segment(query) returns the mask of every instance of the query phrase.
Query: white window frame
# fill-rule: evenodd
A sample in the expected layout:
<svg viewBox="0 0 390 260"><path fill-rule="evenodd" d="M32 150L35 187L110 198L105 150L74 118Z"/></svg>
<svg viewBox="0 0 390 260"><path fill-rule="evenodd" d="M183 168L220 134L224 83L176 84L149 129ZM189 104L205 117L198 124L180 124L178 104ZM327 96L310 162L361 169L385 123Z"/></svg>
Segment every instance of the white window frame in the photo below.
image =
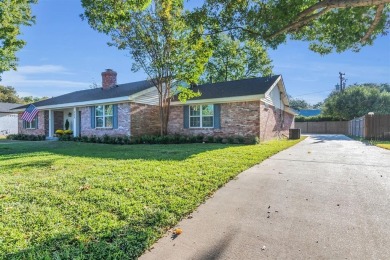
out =
<svg viewBox="0 0 390 260"><path fill-rule="evenodd" d="M188 122L189 126L189 128L214 128L214 115L215 117L214 109L214 105L212 104L205 104L203 105L190 105L188 110L189 116ZM212 106L213 108L213 112L212 116L209 115L203 116L203 106ZM203 127L203 117L212 117L212 126ZM194 106L199 106L200 108L200 115L198 116L191 116L191 107L196 107ZM191 118L197 118L199 117L200 119L200 126L191 126Z"/></svg>
<svg viewBox="0 0 390 260"><path fill-rule="evenodd" d="M110 104L106 105L101 105L95 106L95 128L103 128L112 129L113 127L114 121L113 123L114 117L114 113L113 108L114 110L113 104ZM107 125L106 120L107 117L111 117L112 119L112 126L108 127L105 125ZM112 108L112 114L110 115L106 115L106 108L107 106L111 106ZM101 106L103 109L103 114L100 116L97 115L97 108ZM97 126L97 122L98 122L97 118L103 118L103 126Z"/></svg>
<svg viewBox="0 0 390 260"><path fill-rule="evenodd" d="M23 120L25 123L25 129L38 129L37 118L38 120L38 116L37 114L31 122L29 122L25 120ZM33 127L33 123L35 123L35 127Z"/></svg>

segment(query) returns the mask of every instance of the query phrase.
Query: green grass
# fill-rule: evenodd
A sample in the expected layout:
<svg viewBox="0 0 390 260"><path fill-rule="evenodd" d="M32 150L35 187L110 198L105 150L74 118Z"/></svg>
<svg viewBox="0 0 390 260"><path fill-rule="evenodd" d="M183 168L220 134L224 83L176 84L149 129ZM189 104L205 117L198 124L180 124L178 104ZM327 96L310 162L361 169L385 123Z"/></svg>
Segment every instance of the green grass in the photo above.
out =
<svg viewBox="0 0 390 260"><path fill-rule="evenodd" d="M385 149L389 149L390 151L390 141L379 141L374 144L377 146Z"/></svg>
<svg viewBox="0 0 390 260"><path fill-rule="evenodd" d="M157 145L138 145L122 146L65 142L15 142L10 145L0 141L0 258L13 259L133 259L140 255L152 244L181 219L191 212L210 195L242 171L278 152L299 142L300 141L274 141L258 145L246 146L215 144Z"/></svg>
<svg viewBox="0 0 390 260"><path fill-rule="evenodd" d="M376 140L369 140L359 137L351 136L347 136L355 140L360 141L367 144L372 145L374 145L381 148L388 149L390 150L390 141Z"/></svg>

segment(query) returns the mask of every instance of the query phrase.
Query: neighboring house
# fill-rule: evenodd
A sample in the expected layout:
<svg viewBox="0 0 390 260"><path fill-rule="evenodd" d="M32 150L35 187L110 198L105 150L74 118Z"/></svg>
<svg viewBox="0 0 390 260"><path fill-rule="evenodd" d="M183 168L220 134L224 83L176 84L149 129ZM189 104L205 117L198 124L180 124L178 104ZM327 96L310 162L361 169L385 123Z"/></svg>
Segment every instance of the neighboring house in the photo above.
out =
<svg viewBox="0 0 390 260"><path fill-rule="evenodd" d="M21 106L21 104L9 103L4 103L0 102L0 135L17 134L18 132L18 116L17 112L10 110L14 108Z"/></svg>
<svg viewBox="0 0 390 260"><path fill-rule="evenodd" d="M224 137L236 135L245 136L258 136L262 141L284 135L288 136L288 129L293 127L295 114L288 106L288 101L283 81L281 76L273 76L271 77L255 78L217 83L213 83L192 87L195 91L199 90L202 94L200 97L189 100L184 104L174 98L171 103L171 112L167 130L169 134L184 134L188 135L197 134L211 135ZM102 75L102 88L83 90L74 92L34 103L40 111L32 123L23 122L21 114L27 106L16 108L19 113L19 132L27 134L44 134L51 138L57 129L63 129L67 118L70 123L70 127L73 131L74 136L85 135L89 136L93 135L100 136L107 134L113 136L125 135L130 136L138 136L148 134L158 134L160 130L157 89L148 81L143 81L116 85L116 72L107 69Z"/></svg>
<svg viewBox="0 0 390 260"><path fill-rule="evenodd" d="M298 116L302 116L306 117L317 116L321 114L321 110L319 109L303 109L298 111Z"/></svg>

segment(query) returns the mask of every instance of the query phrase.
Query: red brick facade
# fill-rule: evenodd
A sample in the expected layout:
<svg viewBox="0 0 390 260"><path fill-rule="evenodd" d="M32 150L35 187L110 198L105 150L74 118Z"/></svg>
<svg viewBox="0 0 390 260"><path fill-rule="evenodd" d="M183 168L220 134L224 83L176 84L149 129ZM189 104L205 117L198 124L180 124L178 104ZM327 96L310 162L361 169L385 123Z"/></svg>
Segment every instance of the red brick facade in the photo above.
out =
<svg viewBox="0 0 390 260"><path fill-rule="evenodd" d="M271 105L267 106L261 101L260 110L260 140L263 141L273 139L280 137L288 137L289 133L289 129L294 127L294 115L293 115L282 110L278 109Z"/></svg>
<svg viewBox="0 0 390 260"><path fill-rule="evenodd" d="M118 105L118 129L108 128L91 128L91 113L89 107L85 107L80 109L81 113L81 135L91 136L93 135L98 136L102 136L106 134L112 136L134 136L158 134L159 130L158 107L156 106L134 103L122 103Z"/></svg>
<svg viewBox="0 0 390 260"><path fill-rule="evenodd" d="M260 101L252 101L248 102L238 102L221 104L221 112L220 116L221 124L221 129L199 128L183 128L183 106L172 106L168 128L168 134L175 134L194 135L201 134L211 136L229 137L230 136L259 137L262 141L284 136L288 136L288 129L293 127L294 115L285 112L272 106L265 107L264 103Z"/></svg>
<svg viewBox="0 0 390 260"><path fill-rule="evenodd" d="M37 115L38 117L38 128L36 129L24 129L23 126L23 120L21 117L23 113L19 113L18 116L18 133L22 134L35 135L45 135L45 120L44 111L39 111Z"/></svg>
<svg viewBox="0 0 390 260"><path fill-rule="evenodd" d="M176 134L193 135L201 134L209 136L213 135L214 136L227 137L236 135L245 136L259 136L259 117L260 101L254 101L250 102L240 102L221 104L221 129L201 128L183 128L183 106L172 106L171 109L170 119L168 125L168 134Z"/></svg>
<svg viewBox="0 0 390 260"><path fill-rule="evenodd" d="M136 103L131 103L131 136L154 135L160 134L159 108L160 107L156 106L148 105Z"/></svg>
<svg viewBox="0 0 390 260"><path fill-rule="evenodd" d="M294 115L276 108L270 105L266 105L261 101L250 101L246 102L237 102L220 104L220 129L208 128L184 128L183 123L183 106L171 106L170 119L168 125L168 134L196 135L200 134L208 136L231 137L231 136L258 137L263 141L285 136L288 136L289 129L294 127ZM159 110L158 106L135 103L122 103L118 105L118 128L91 128L91 116L90 107L78 108L81 113L81 136L102 136L106 134L112 136L127 136L156 135L160 133ZM19 113L19 133L39 135L48 134L48 111L40 111L38 114L38 129L23 129L23 122ZM54 111L54 131L58 129L63 129L63 111Z"/></svg>
<svg viewBox="0 0 390 260"><path fill-rule="evenodd" d="M86 107L80 108L81 114L81 136L91 136L93 135L98 136L102 136L106 134L112 136L130 136L130 103L122 103L118 105L118 129L108 128L91 128L91 112L90 107Z"/></svg>

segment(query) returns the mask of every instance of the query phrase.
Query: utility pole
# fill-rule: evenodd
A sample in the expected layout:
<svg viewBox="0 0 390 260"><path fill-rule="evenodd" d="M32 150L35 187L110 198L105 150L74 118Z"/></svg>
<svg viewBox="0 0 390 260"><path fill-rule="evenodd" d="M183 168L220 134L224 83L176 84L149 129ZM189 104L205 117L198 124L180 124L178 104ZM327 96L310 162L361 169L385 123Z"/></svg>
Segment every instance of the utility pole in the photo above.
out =
<svg viewBox="0 0 390 260"><path fill-rule="evenodd" d="M344 76L345 76L345 73L339 72L340 84L340 92L343 92L345 90L346 80Z"/></svg>

